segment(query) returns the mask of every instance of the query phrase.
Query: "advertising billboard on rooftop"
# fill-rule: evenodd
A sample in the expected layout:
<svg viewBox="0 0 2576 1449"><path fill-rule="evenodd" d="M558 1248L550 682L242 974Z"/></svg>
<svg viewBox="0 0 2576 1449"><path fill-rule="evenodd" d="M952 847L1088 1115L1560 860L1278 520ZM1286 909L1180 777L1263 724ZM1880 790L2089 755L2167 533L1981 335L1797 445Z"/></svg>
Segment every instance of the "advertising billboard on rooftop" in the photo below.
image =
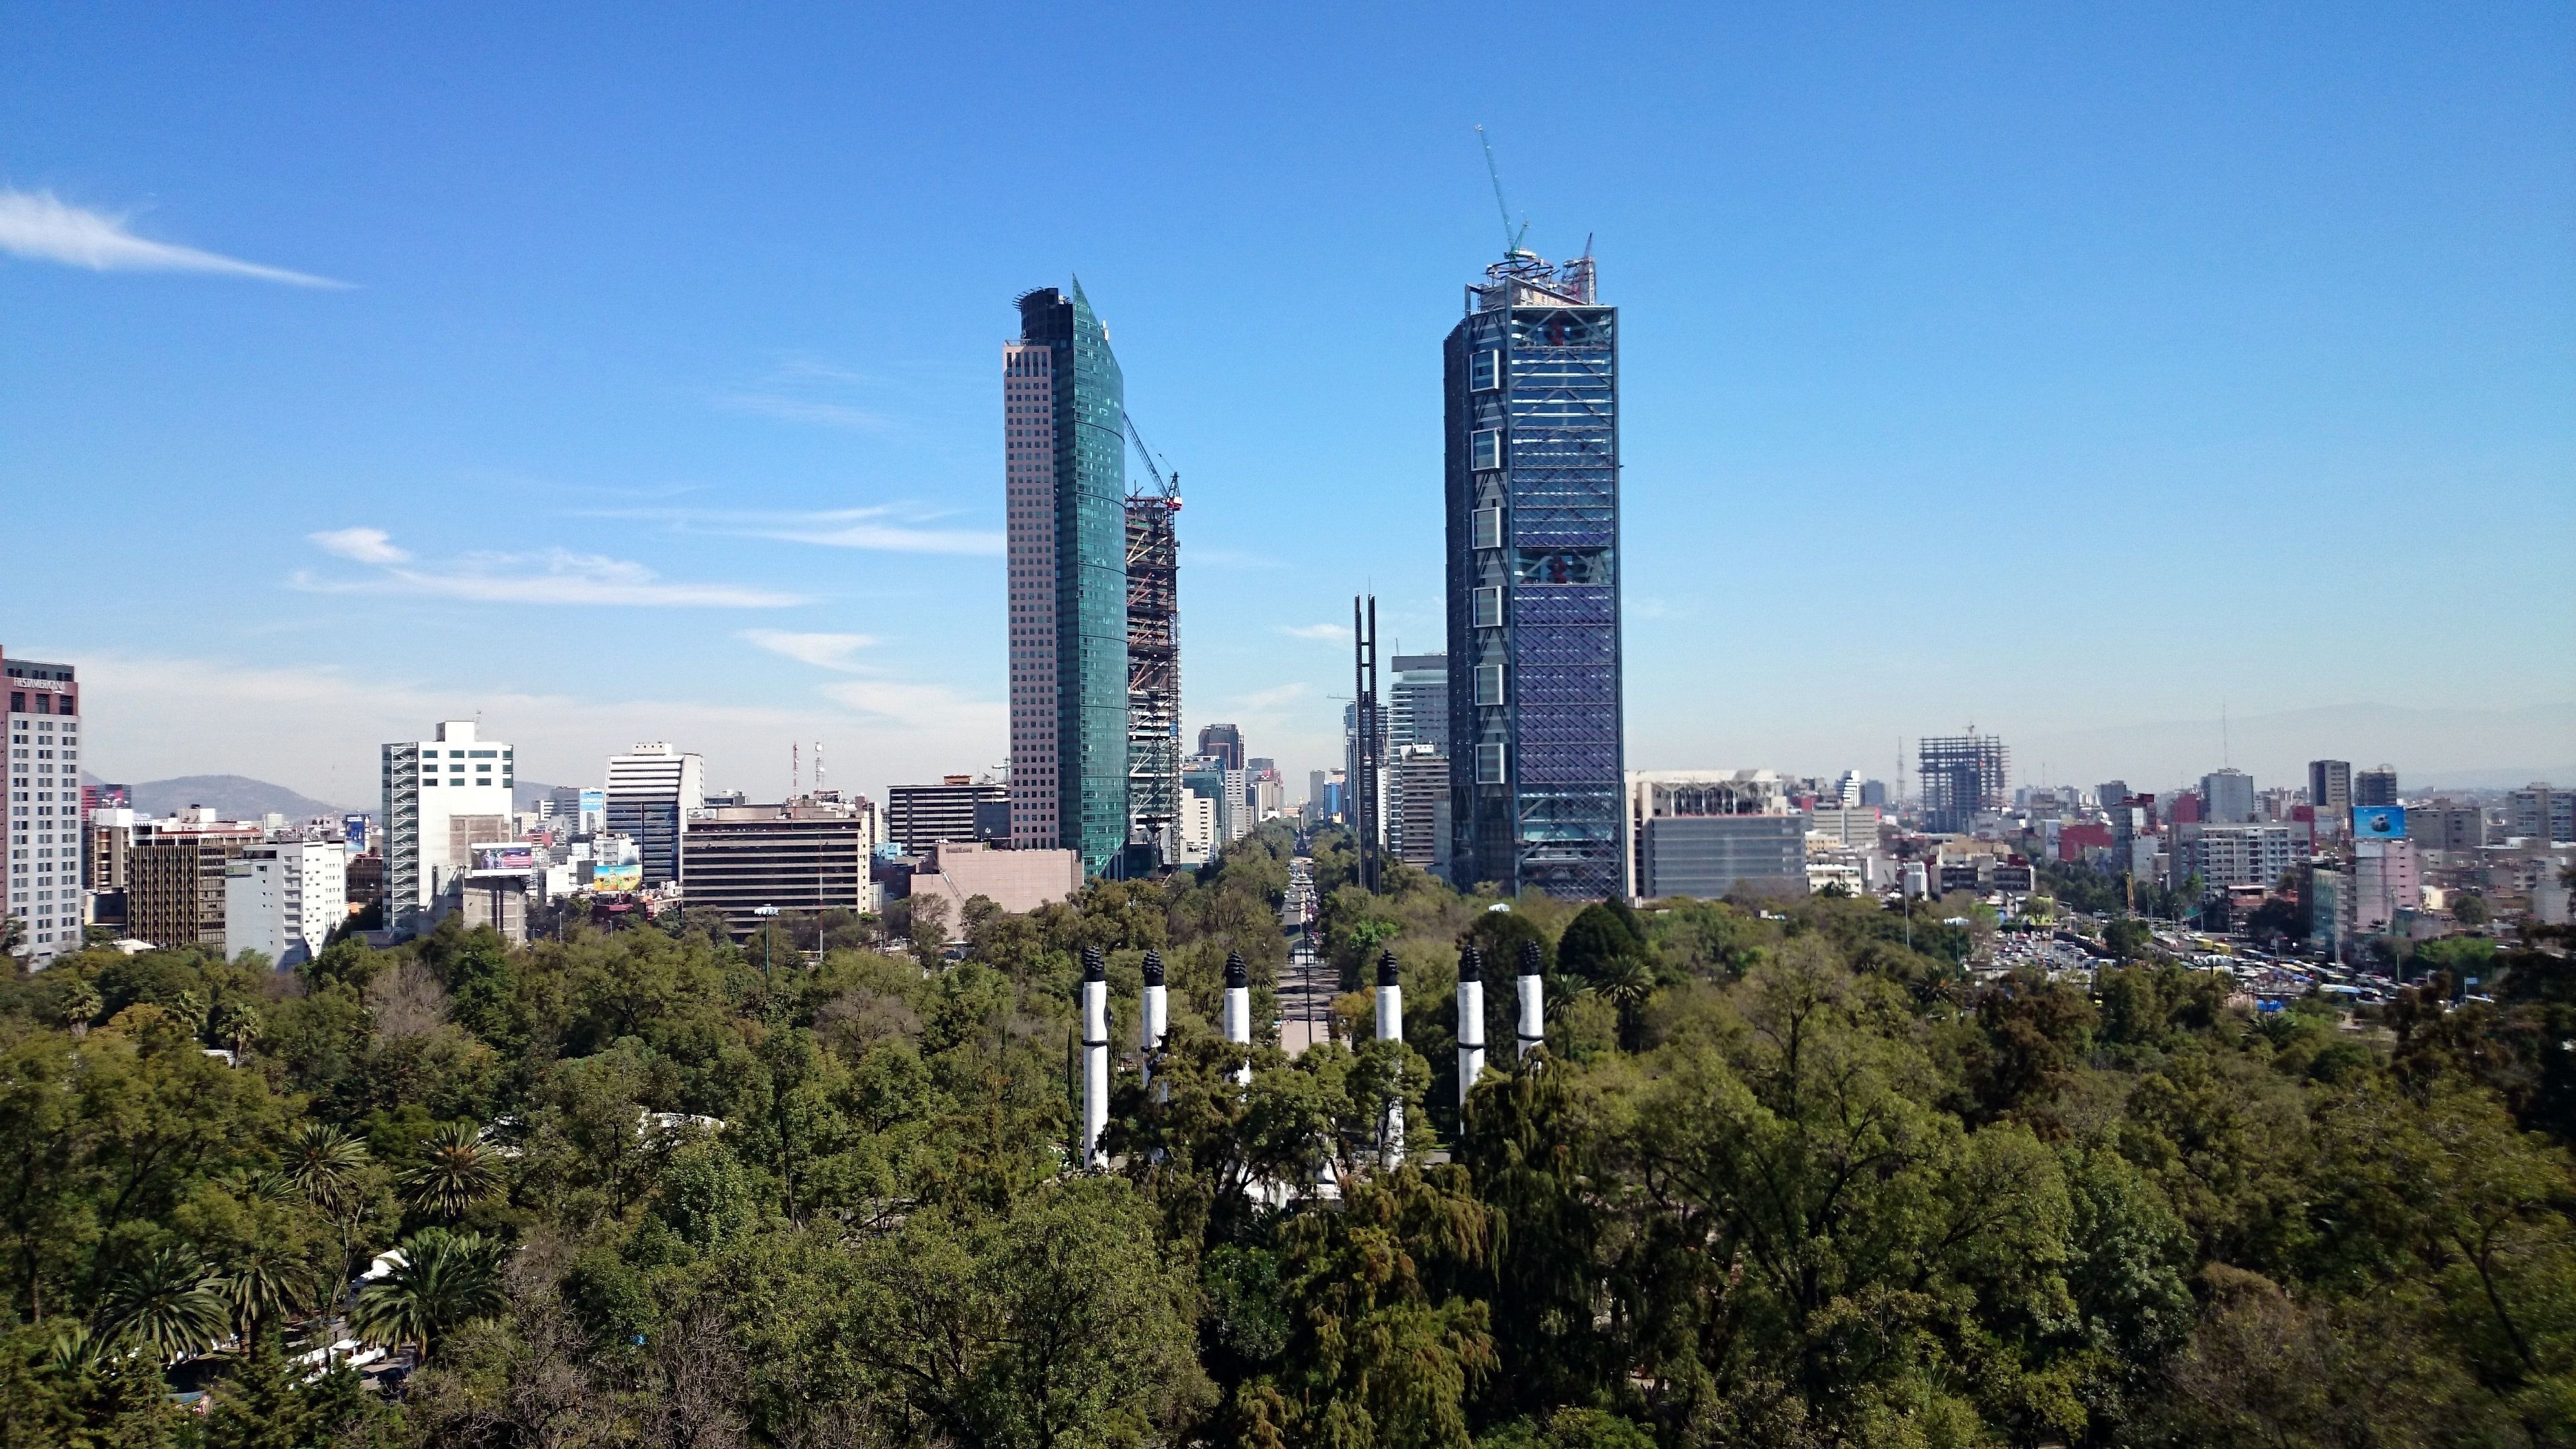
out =
<svg viewBox="0 0 2576 1449"><path fill-rule="evenodd" d="M2353 832L2356 840L2389 839L2402 839L2407 837L2406 812L2402 806L2364 806L2353 809Z"/></svg>

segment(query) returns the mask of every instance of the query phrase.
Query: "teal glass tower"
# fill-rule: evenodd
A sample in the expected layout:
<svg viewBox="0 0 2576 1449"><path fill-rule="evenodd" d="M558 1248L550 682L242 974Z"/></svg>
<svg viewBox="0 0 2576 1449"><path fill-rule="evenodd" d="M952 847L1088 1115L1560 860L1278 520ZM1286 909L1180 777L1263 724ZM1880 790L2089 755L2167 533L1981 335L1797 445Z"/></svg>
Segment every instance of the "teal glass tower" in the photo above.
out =
<svg viewBox="0 0 2576 1449"><path fill-rule="evenodd" d="M1004 346L1011 691L1012 836L1014 847L1078 849L1088 874L1112 873L1127 841L1129 822L1126 508L1123 379L1104 325L1096 318L1076 280L1069 295L1049 286L1019 296L1020 336Z"/></svg>

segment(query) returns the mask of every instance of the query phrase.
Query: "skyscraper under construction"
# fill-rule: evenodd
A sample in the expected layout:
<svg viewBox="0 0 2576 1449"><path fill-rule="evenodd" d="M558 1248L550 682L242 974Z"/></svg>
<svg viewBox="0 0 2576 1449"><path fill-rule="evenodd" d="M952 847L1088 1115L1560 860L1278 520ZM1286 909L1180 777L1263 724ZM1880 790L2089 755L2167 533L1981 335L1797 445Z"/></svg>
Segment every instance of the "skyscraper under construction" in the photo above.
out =
<svg viewBox="0 0 2576 1449"><path fill-rule="evenodd" d="M1076 280L1069 295L1050 286L1020 295L1021 336L1004 345L1010 652L1012 840L1019 847L1079 850L1087 873L1115 872L1129 836L1129 707L1126 446L1122 375L1107 335Z"/></svg>
<svg viewBox="0 0 2576 1449"><path fill-rule="evenodd" d="M1482 881L1593 900L1620 889L1624 880L1617 341L1617 309L1599 305L1591 256L1554 266L1515 245L1466 290L1466 315L1445 341L1446 532L1452 876L1463 887Z"/></svg>

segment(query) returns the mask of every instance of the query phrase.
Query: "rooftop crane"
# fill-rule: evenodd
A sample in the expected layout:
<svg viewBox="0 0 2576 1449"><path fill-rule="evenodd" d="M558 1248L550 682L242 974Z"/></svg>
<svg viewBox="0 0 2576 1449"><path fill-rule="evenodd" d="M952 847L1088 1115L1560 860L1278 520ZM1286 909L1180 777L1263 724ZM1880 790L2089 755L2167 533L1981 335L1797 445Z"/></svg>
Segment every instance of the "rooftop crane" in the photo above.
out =
<svg viewBox="0 0 2576 1449"><path fill-rule="evenodd" d="M1153 478L1156 495L1175 508L1179 507L1178 475L1176 470L1168 475L1158 465L1158 459L1145 442L1132 417L1121 408L1127 438Z"/></svg>
<svg viewBox="0 0 2576 1449"><path fill-rule="evenodd" d="M1525 217L1516 232L1513 228L1493 151L1483 126L1479 125L1475 128L1483 148L1501 219L1505 243L1506 259L1522 255L1522 246L1529 224Z"/></svg>

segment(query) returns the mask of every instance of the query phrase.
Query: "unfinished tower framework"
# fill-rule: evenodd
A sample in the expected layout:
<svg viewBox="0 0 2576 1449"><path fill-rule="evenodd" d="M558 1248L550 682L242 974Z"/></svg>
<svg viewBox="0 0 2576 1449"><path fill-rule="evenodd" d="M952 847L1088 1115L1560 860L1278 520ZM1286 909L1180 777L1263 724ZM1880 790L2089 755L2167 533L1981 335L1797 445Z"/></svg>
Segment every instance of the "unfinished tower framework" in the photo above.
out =
<svg viewBox="0 0 2576 1449"><path fill-rule="evenodd" d="M1176 824L1180 806L1181 706L1177 592L1177 516L1182 506L1177 473L1167 474L1145 445L1131 417L1124 426L1153 483L1131 490L1125 503L1128 661L1129 875L1141 876L1177 858Z"/></svg>

